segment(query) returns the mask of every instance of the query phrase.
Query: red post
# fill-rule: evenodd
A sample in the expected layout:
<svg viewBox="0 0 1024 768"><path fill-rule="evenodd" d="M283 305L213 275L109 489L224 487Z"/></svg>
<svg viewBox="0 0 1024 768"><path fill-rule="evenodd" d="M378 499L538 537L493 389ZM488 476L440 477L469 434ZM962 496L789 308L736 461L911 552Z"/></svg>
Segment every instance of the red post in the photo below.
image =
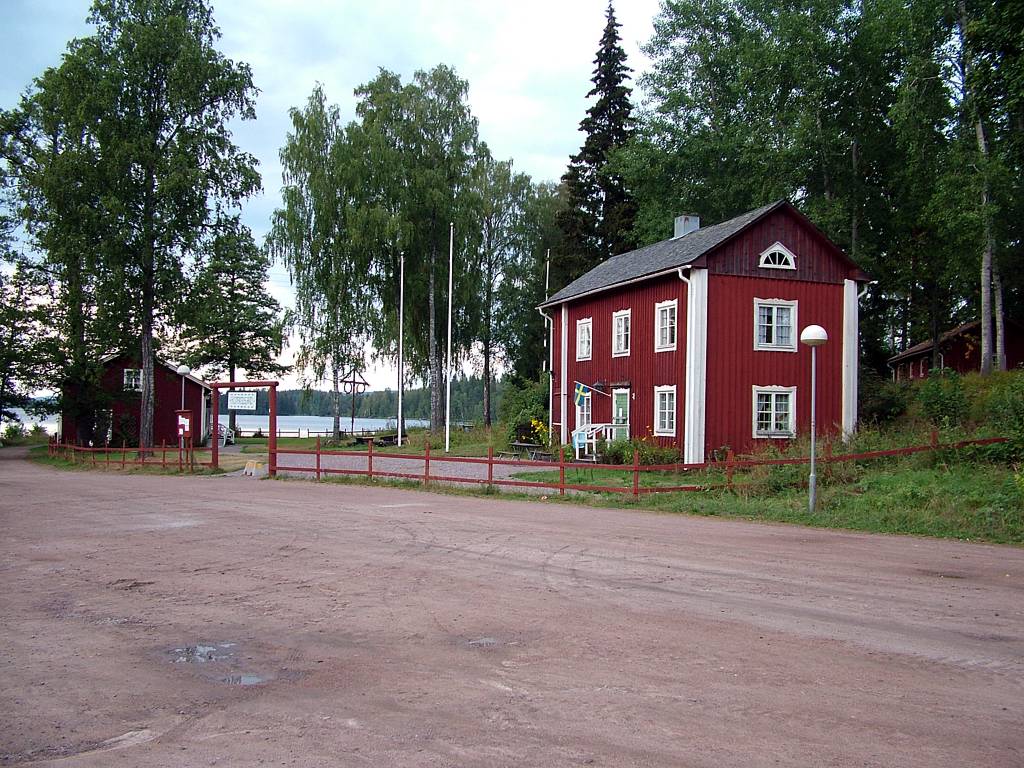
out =
<svg viewBox="0 0 1024 768"><path fill-rule="evenodd" d="M372 438L368 440L368 475L371 482L373 478L373 450L374 442Z"/></svg>
<svg viewBox="0 0 1024 768"><path fill-rule="evenodd" d="M270 432L268 450L269 454L268 459L268 473L270 477L276 477L277 467L277 431L276 408L276 391L277 383L275 382L269 387L269 426Z"/></svg>
<svg viewBox="0 0 1024 768"><path fill-rule="evenodd" d="M122 447L122 456L121 469L124 470L126 461L126 441L123 440Z"/></svg>
<svg viewBox="0 0 1024 768"><path fill-rule="evenodd" d="M162 469L166 469L166 443L165 439L161 439L161 465Z"/></svg>
<svg viewBox="0 0 1024 768"><path fill-rule="evenodd" d="M212 422L211 445L211 469L219 469L219 387L215 384L212 388Z"/></svg>
<svg viewBox="0 0 1024 768"><path fill-rule="evenodd" d="M938 430L934 428L931 431L931 447L934 449L938 448Z"/></svg>
<svg viewBox="0 0 1024 768"><path fill-rule="evenodd" d="M488 462L487 466L488 470L487 483L489 487L492 485L493 479L493 446L488 445Z"/></svg>
<svg viewBox="0 0 1024 768"><path fill-rule="evenodd" d="M428 440L425 445L425 454L424 477L424 485L429 485L430 480L429 478L430 456L430 444Z"/></svg>
<svg viewBox="0 0 1024 768"><path fill-rule="evenodd" d="M559 483L559 492L563 497L565 494L565 471L564 450L564 446L560 446L559 455L560 474Z"/></svg>
<svg viewBox="0 0 1024 768"><path fill-rule="evenodd" d="M180 436L177 442L178 454L178 470L180 474L183 469L183 446L184 440Z"/></svg>
<svg viewBox="0 0 1024 768"><path fill-rule="evenodd" d="M106 469L109 469L110 459L109 444L104 447Z"/></svg>
<svg viewBox="0 0 1024 768"><path fill-rule="evenodd" d="M731 490L733 485L734 469L733 463L734 459L734 453L732 449L727 450L726 464L727 484Z"/></svg>
<svg viewBox="0 0 1024 768"><path fill-rule="evenodd" d="M634 451L633 464L633 494L635 501L639 496L639 451L635 447Z"/></svg>
<svg viewBox="0 0 1024 768"><path fill-rule="evenodd" d="M316 441L316 480L319 482L321 478L321 440L318 434Z"/></svg>
<svg viewBox="0 0 1024 768"><path fill-rule="evenodd" d="M96 465L95 453L95 449L91 447L90 452L91 459L92 465L94 469Z"/></svg>

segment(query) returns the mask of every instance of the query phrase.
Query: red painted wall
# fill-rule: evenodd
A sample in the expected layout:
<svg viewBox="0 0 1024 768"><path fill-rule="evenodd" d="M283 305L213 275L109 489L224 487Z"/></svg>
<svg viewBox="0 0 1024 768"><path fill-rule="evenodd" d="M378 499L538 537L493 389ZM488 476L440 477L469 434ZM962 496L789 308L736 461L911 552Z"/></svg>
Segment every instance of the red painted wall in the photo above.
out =
<svg viewBox="0 0 1024 768"><path fill-rule="evenodd" d="M810 420L810 349L798 343L796 352L754 350L754 298L797 301L797 331L811 324L821 325L829 334L829 343L817 350L817 422L819 432L836 431L841 425L842 389L842 323L843 285L718 275L709 280L708 315L708 352L705 442L706 452L728 445L735 451L745 453L772 441L753 437L753 386L797 386L796 423L798 435L808 433Z"/></svg>
<svg viewBox="0 0 1024 768"><path fill-rule="evenodd" d="M576 380L591 386L600 381L607 396L595 392L592 397L592 423L611 423L611 395L612 388L626 387L630 389L630 430L633 437L652 434L654 426L654 387L675 384L677 388L676 437L657 437L659 443L665 445L681 444L683 407L686 327L686 284L674 274L625 287L617 292L605 293L570 303L568 317L568 433L577 427L573 391ZM675 351L655 352L655 303L677 299L677 342ZM613 328L612 313L631 308L631 340L629 357L612 357ZM592 318L592 355L590 361L576 361L576 321L587 317ZM560 338L556 332L554 371L556 375L555 422L559 421L560 363ZM561 315L559 307L555 312L556 328L560 328Z"/></svg>

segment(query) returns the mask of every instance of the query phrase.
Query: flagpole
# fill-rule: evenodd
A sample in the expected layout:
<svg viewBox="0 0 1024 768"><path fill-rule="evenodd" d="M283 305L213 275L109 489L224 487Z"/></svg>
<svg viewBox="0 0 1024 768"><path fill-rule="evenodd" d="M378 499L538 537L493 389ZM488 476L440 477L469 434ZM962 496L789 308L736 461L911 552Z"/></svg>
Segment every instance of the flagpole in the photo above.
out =
<svg viewBox="0 0 1024 768"><path fill-rule="evenodd" d="M450 451L450 424L452 367L451 358L452 334L452 304L453 282L453 258L454 236L454 223L450 222L450 231L449 263L448 286L448 328L447 351L447 374L446 397L445 436L445 453Z"/></svg>
<svg viewBox="0 0 1024 768"><path fill-rule="evenodd" d="M398 409L397 442L398 446L402 446L403 417L403 388L404 373L403 369L404 315L404 252L400 252L400 291L399 324L398 365Z"/></svg>

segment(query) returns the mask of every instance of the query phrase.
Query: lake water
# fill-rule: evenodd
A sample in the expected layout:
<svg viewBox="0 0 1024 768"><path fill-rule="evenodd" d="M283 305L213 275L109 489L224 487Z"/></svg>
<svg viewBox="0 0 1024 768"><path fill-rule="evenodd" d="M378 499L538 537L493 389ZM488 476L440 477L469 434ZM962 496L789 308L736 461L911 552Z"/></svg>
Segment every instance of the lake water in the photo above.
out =
<svg viewBox="0 0 1024 768"><path fill-rule="evenodd" d="M293 416L277 416L277 424L279 432L294 432L298 430L303 438L310 432L326 433L333 429L333 418L322 416L294 415ZM236 426L246 434L258 429L266 433L269 429L269 416L246 415L236 414ZM356 431L395 429L396 419L355 418L354 427ZM430 423L425 420L406 418L406 428L426 426ZM349 431L352 425L352 419L342 417L339 427L344 431ZM229 423L227 414L219 414L219 422L226 425Z"/></svg>
<svg viewBox="0 0 1024 768"><path fill-rule="evenodd" d="M277 417L279 431L292 432L299 429L304 437L310 432L329 432L333 426L333 419L329 417L302 415ZM58 426L56 416L38 417L28 415L20 409L14 409L26 430L35 424L41 424L50 435L56 434ZM246 433L259 429L266 433L269 428L269 416L245 415L238 414L236 418L238 427ZM355 418L355 431L366 430L395 429L395 419ZM429 426L428 420L406 418L406 428ZM351 418L342 418L340 426L342 430L349 431L351 424ZM225 414L220 414L219 421L226 425L229 417Z"/></svg>

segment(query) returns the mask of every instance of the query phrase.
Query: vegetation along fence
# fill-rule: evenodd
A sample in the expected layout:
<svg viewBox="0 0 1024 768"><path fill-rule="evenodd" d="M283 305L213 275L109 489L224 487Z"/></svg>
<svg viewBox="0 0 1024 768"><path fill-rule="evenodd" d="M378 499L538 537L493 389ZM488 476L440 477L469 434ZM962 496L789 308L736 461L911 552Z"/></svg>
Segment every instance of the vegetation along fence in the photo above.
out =
<svg viewBox="0 0 1024 768"><path fill-rule="evenodd" d="M566 461L564 447L559 450L557 462L496 457L491 447L486 457L461 457L432 454L429 442L423 454L415 454L374 451L373 441L369 442L365 451L323 449L319 436L313 449L278 447L270 464L280 472L310 474L318 481L332 475L416 481L426 486L435 483L555 490L562 496L568 491L588 491L632 495L635 499L646 494L724 489L737 490L760 484L737 480L736 471L762 467L809 464L809 457L773 458L737 458L730 450L724 460L693 464L641 465L637 450L630 465ZM210 460L196 460L195 454L205 455L211 449L201 448L182 452L174 445L145 449L112 446L86 447L50 442L49 453L75 463L86 463L94 467L148 466L193 471L196 466L211 467ZM954 450L1006 442L1005 436L940 443L934 430L929 444L857 453L834 454L829 443L817 459L822 465L878 459L930 452ZM613 470L631 482L621 485L572 482L566 479L569 471L578 476L594 470ZM557 473L557 480L512 478L507 471L496 474L496 468L515 468L518 472ZM672 483L676 477L708 473L702 482ZM310 464L280 463L283 456L309 457Z"/></svg>

